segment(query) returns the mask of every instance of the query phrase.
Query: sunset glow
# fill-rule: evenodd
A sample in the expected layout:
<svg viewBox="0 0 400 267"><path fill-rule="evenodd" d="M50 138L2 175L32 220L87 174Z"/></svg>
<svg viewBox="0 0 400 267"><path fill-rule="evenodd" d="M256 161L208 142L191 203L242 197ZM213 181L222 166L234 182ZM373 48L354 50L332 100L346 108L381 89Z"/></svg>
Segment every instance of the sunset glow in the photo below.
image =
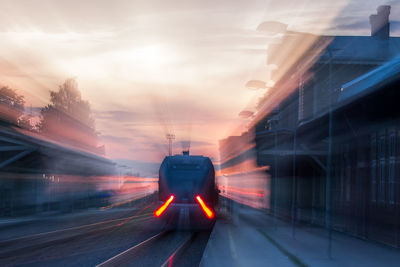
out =
<svg viewBox="0 0 400 267"><path fill-rule="evenodd" d="M49 90L55 90L66 78L76 78L84 99L89 101L94 114L97 129L100 134L99 142L105 145L106 157L118 159L122 158L147 162L158 162L167 152L166 133L172 132L177 136L174 146L174 153L181 153L181 142L191 141L190 150L195 154L205 154L218 161L218 140L232 134L239 134L246 129L249 121L236 115L243 110L254 112L258 99L264 95L264 90L253 91L245 87L246 81L262 79L271 87L276 81L268 74L274 66L264 64L269 44L278 42L282 36L278 34L272 35L256 30L262 22L278 20L290 29L315 33L331 33L342 10L346 8L347 0L338 1L330 7L331 13L322 15L319 11L324 9L325 5L319 1L312 3L295 3L300 8L292 9L293 1L274 2L254 1L232 5L225 1L214 5L176 1L167 4L160 1L146 4L139 1L118 1L112 5L96 0L96 9L91 8L92 1L79 3L79 12L76 12L74 1L40 1L32 4L25 1L3 3L0 33L2 44L0 48L0 83L16 89L25 96L27 113L32 106L33 116L39 116L38 110L49 102ZM314 40L303 43L291 60L295 61ZM376 7L375 3L363 4L359 12L368 14ZM273 93L271 100L284 98L290 92L290 88L277 95ZM287 62L279 71L278 78L290 69L291 63ZM368 28L354 31L369 32ZM273 57L284 59L284 54ZM242 17L238 15L237 10L241 10ZM206 21L203 14L207 14Z"/></svg>

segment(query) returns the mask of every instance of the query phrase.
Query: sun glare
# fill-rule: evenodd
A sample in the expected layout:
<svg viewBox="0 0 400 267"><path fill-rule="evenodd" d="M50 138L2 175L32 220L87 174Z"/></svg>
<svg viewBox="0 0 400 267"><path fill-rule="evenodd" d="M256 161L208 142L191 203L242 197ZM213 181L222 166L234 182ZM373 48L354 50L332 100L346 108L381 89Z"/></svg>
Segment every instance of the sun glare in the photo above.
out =
<svg viewBox="0 0 400 267"><path fill-rule="evenodd" d="M144 66L151 67L160 67L164 65L168 60L168 54L166 50L163 46L157 45L148 45L150 46L145 46L134 49L130 55L134 60L139 61L136 63L143 64Z"/></svg>

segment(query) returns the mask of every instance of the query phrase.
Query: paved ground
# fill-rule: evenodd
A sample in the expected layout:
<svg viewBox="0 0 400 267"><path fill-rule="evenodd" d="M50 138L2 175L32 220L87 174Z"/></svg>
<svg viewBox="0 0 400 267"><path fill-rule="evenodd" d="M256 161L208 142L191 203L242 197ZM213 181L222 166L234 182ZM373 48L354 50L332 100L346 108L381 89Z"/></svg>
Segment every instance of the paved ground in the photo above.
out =
<svg viewBox="0 0 400 267"><path fill-rule="evenodd" d="M233 225L227 222L222 221L218 221L215 226L203 255L203 256L200 266L264 266L268 265L273 266L296 266L283 253L256 230L252 227L243 224L237 225Z"/></svg>
<svg viewBox="0 0 400 267"><path fill-rule="evenodd" d="M331 247L331 257L328 256L328 241L326 229L310 226L296 227L294 237L291 225L281 220L275 220L264 212L246 208L239 207L229 220L220 220L216 223L204 253L200 266L400 266L400 250L373 242L363 240L333 231Z"/></svg>

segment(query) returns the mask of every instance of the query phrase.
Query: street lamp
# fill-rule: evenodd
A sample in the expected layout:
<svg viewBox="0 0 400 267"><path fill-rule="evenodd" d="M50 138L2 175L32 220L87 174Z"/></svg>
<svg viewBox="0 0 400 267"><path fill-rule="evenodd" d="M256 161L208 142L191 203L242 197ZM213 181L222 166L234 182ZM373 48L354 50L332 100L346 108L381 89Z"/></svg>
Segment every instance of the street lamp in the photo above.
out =
<svg viewBox="0 0 400 267"><path fill-rule="evenodd" d="M267 87L267 86L266 82L259 80L249 80L245 85L246 88L256 90L262 89L266 89Z"/></svg>
<svg viewBox="0 0 400 267"><path fill-rule="evenodd" d="M175 138L175 135L173 134L168 133L167 135L166 133L166 138L168 139L169 143L168 155L171 156L172 156L172 140L176 139Z"/></svg>
<svg viewBox="0 0 400 267"><path fill-rule="evenodd" d="M243 110L238 114L240 118L246 119L251 118L254 114L254 112L247 110Z"/></svg>
<svg viewBox="0 0 400 267"><path fill-rule="evenodd" d="M332 153L332 130L333 126L332 101L333 100L332 95L333 91L332 82L332 63L333 57L332 50L327 46L327 50L329 57L329 87L328 85L329 93L329 113L328 144L327 166L326 181L326 213L325 215L326 225L328 232L328 257L331 258L332 242L332 225L331 204L332 206L331 199L331 185L332 181L331 175Z"/></svg>
<svg viewBox="0 0 400 267"><path fill-rule="evenodd" d="M269 34L276 34L283 33L287 32L287 26L289 25L280 22L274 21L266 21L264 22L263 22L257 27L257 31L263 32Z"/></svg>

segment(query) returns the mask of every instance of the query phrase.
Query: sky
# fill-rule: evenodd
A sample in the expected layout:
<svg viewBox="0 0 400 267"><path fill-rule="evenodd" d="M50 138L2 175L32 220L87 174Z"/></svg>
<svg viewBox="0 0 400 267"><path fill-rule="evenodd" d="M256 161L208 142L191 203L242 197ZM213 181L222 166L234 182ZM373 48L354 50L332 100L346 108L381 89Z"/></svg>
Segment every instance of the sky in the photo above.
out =
<svg viewBox="0 0 400 267"><path fill-rule="evenodd" d="M79 1L45 0L0 0L0 83L16 89L25 96L26 105L38 109L49 103L49 91L54 90L68 78L76 78L84 99L90 102L100 137L100 143L105 145L107 157L114 159L124 159L143 162L158 162L168 153L166 133L175 133L174 153L180 153L183 144L191 143L191 153L208 155L218 162L218 140L245 132L248 121L238 116L240 111L254 109L257 99L264 93L244 88L247 80L258 79L268 81L267 45L280 39L279 35L268 35L256 30L258 25L265 21L276 21L287 24L289 30L324 34L347 35L370 35L368 16L381 4L392 4L391 20L392 34L400 33L400 4L396 1L360 0L346 0L327 1L317 0L246 0L160 1L102 0Z"/></svg>

